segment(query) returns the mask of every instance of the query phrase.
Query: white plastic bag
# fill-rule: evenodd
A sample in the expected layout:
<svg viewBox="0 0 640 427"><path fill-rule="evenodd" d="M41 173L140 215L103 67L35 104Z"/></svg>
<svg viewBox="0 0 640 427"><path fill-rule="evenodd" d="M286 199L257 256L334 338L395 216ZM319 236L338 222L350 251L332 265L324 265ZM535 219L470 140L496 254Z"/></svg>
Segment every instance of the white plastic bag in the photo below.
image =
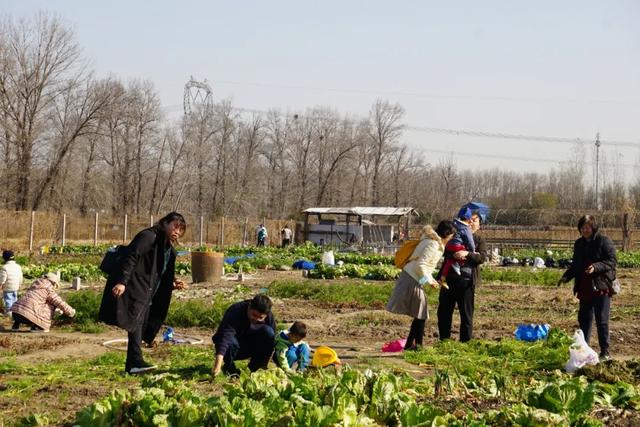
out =
<svg viewBox="0 0 640 427"><path fill-rule="evenodd" d="M543 259L539 257L535 257L534 259L533 266L535 268L544 268L546 267Z"/></svg>
<svg viewBox="0 0 640 427"><path fill-rule="evenodd" d="M335 265L335 260L333 251L326 251L328 252L324 252L322 256L322 263L328 265Z"/></svg>
<svg viewBox="0 0 640 427"><path fill-rule="evenodd" d="M597 353L586 343L582 330L578 329L574 334L573 338L574 342L570 347L569 352L570 358L566 364L565 369L567 372L572 373L586 365L594 365L598 364L599 360Z"/></svg>

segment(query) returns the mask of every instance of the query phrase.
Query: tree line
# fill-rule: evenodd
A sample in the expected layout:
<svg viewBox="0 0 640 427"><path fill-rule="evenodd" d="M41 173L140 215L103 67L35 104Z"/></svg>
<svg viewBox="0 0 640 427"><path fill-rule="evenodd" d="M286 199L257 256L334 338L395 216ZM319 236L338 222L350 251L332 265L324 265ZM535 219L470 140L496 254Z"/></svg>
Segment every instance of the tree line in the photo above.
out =
<svg viewBox="0 0 640 427"><path fill-rule="evenodd" d="M523 173L496 168L489 170L460 170L453 157L433 163L428 152L411 149L403 142L403 106L384 100L374 101L367 117L354 117L323 106L295 112L272 111L247 113L235 108L230 99L196 105L178 120L168 118L163 112L157 91L152 82L143 80L123 81L113 77L99 77L91 70L70 27L56 15L42 14L21 21L6 17L0 24L0 155L2 159L0 209L31 210L77 210L85 215L93 211L155 215L176 209L195 215L289 218L310 206L412 206L436 216L447 217L463 202L477 198L497 209L595 209L595 194L587 180L590 169L583 147L576 147L571 158L547 173ZM634 208L640 199L640 184L627 185L617 171L605 169L601 176L600 208L615 210Z"/></svg>

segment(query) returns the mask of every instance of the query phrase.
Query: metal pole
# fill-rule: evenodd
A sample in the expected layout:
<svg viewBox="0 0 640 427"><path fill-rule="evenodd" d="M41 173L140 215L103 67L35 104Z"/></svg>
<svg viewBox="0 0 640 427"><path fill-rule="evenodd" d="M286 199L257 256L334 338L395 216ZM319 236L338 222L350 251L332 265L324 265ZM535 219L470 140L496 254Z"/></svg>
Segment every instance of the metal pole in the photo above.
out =
<svg viewBox="0 0 640 427"><path fill-rule="evenodd" d="M596 140L595 144L596 148L596 168L595 187L596 206L596 210L600 210L599 197L599 149L601 145L601 143L599 137L599 131L596 136Z"/></svg>
<svg viewBox="0 0 640 427"><path fill-rule="evenodd" d="M126 243L127 237L128 220L128 216L126 213L124 216L124 223L123 238L123 242Z"/></svg>
<svg viewBox="0 0 640 427"><path fill-rule="evenodd" d="M94 228L94 244L93 242L94 247L97 246L98 236L99 213L97 212L95 213Z"/></svg>
<svg viewBox="0 0 640 427"><path fill-rule="evenodd" d="M35 223L35 211L32 211L31 214L30 228L29 237L29 251L31 252L33 249L34 229Z"/></svg>
<svg viewBox="0 0 640 427"><path fill-rule="evenodd" d="M62 237L61 244L64 248L66 240L66 238L65 240L66 230L66 214L63 214L62 225Z"/></svg>
<svg viewBox="0 0 640 427"><path fill-rule="evenodd" d="M199 246L202 247L204 239L203 240L204 218L203 216L200 216L199 235Z"/></svg>

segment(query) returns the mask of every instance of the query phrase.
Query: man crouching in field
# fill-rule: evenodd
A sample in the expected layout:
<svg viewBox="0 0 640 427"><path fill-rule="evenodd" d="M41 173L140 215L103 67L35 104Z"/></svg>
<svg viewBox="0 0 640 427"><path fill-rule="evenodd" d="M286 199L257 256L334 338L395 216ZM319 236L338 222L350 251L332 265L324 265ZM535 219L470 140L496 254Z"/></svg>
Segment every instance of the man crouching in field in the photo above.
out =
<svg viewBox="0 0 640 427"><path fill-rule="evenodd" d="M268 296L259 294L251 300L246 300L234 304L227 309L220 324L212 338L215 348L215 358L212 373L216 377L221 371L228 375L238 374L239 372L235 365L236 360L250 359L248 366L252 372L262 368L266 368L273 352L276 323L271 311L272 303Z"/></svg>

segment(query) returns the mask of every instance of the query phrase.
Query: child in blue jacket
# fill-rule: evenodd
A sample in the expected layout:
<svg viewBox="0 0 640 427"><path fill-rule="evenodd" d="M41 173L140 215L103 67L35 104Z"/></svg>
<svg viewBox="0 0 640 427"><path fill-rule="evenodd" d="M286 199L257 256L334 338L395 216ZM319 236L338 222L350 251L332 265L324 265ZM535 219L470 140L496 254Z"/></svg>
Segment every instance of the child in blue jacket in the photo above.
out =
<svg viewBox="0 0 640 427"><path fill-rule="evenodd" d="M278 333L275 339L275 350L273 358L274 362L283 369L289 371L294 371L294 365L299 373L304 371L309 364L310 360L310 347L302 340L306 337L307 331L306 325L303 322L295 321L289 330L285 330Z"/></svg>

